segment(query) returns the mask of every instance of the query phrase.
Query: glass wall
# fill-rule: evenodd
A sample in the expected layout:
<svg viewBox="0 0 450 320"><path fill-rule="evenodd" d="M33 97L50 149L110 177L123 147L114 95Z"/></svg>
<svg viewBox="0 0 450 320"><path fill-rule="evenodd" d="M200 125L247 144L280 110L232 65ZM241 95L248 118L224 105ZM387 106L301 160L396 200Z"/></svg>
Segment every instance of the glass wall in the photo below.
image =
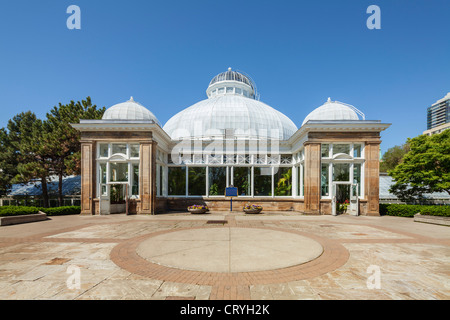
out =
<svg viewBox="0 0 450 320"><path fill-rule="evenodd" d="M321 167L321 196L329 196L329 164L322 164Z"/></svg>
<svg viewBox="0 0 450 320"><path fill-rule="evenodd" d="M240 196L251 196L251 167L233 167L233 186L238 188L238 192Z"/></svg>
<svg viewBox="0 0 450 320"><path fill-rule="evenodd" d="M332 191L331 186L336 182L340 185L358 184L358 193L359 197L363 198L364 182L363 176L364 164L363 160L364 158L364 144L360 143L327 143L321 145L322 153L321 178L321 196L327 198L331 196ZM343 190L351 190L346 187L338 187Z"/></svg>
<svg viewBox="0 0 450 320"><path fill-rule="evenodd" d="M188 195L193 196L201 196L206 195L206 167L189 167L188 170Z"/></svg>
<svg viewBox="0 0 450 320"><path fill-rule="evenodd" d="M182 196L186 195L186 167L169 167L168 170L168 195L171 196Z"/></svg>
<svg viewBox="0 0 450 320"><path fill-rule="evenodd" d="M254 170L254 196L271 196L272 194L272 168L270 167L255 167Z"/></svg>
<svg viewBox="0 0 450 320"><path fill-rule="evenodd" d="M284 167L277 167L279 168L275 168L274 179L274 188L275 196L292 196L292 168Z"/></svg>
<svg viewBox="0 0 450 320"><path fill-rule="evenodd" d="M209 195L212 196L222 196L225 194L226 182L226 171L227 171L225 167L209 167Z"/></svg>
<svg viewBox="0 0 450 320"><path fill-rule="evenodd" d="M132 167L133 180L132 181L132 195L139 195L139 164L133 164Z"/></svg>

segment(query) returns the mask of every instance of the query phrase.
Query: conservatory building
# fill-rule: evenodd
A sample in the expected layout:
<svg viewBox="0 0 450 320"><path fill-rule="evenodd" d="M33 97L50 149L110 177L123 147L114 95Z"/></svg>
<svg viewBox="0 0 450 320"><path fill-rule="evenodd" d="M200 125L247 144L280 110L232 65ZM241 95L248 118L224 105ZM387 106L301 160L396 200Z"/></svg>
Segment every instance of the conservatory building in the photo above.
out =
<svg viewBox="0 0 450 320"><path fill-rule="evenodd" d="M259 204L267 211L290 211L306 214L336 215L342 213L357 215L379 215L379 172L380 132L391 126L378 120L366 120L363 113L351 105L329 99L304 118L292 120L272 107L260 101L256 86L249 76L230 68L212 79L206 91L207 98L177 113L162 126L153 112L132 99L108 108L101 120L83 120L73 126L81 132L81 198L82 214L88 215L118 213L154 214L171 210L185 211L191 204L206 204L211 211L230 211L230 199L225 193L227 187L237 188L237 197L233 197L233 209L239 211L245 204Z"/></svg>

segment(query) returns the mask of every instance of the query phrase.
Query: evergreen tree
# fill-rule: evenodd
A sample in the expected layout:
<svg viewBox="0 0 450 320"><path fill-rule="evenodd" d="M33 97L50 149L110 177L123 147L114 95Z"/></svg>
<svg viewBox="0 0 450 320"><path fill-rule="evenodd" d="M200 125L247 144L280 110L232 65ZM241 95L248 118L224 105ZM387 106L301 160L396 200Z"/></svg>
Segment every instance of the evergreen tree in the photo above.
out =
<svg viewBox="0 0 450 320"><path fill-rule="evenodd" d="M8 139L11 147L13 148L17 163L17 173L11 181L11 183L16 183L41 182L42 194L44 203L44 207L48 207L49 203L47 186L47 182L50 171L50 157L49 148L43 142L43 138L46 134L42 121L33 113L29 111L18 114L9 121L7 126L8 130Z"/></svg>
<svg viewBox="0 0 450 320"><path fill-rule="evenodd" d="M79 123L81 119L101 119L106 108L97 109L97 105L92 105L91 98L87 96L86 100L76 102L72 101L68 104L64 105L60 103L56 106L47 114L47 118L44 124L46 134L43 138L51 153L51 172L58 176L58 195L59 205L63 206L62 182L64 177L73 174L80 174L81 170L81 154L80 133L70 125L73 123Z"/></svg>

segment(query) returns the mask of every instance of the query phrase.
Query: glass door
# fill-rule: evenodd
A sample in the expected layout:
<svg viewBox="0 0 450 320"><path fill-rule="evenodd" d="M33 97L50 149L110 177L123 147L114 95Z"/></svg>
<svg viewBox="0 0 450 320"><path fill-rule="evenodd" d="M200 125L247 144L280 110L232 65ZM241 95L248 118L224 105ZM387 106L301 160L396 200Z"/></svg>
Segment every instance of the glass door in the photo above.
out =
<svg viewBox="0 0 450 320"><path fill-rule="evenodd" d="M359 213L359 193L358 195L359 185L357 184L352 184L351 187L350 202L349 209L348 211L350 215L355 215L356 217Z"/></svg>

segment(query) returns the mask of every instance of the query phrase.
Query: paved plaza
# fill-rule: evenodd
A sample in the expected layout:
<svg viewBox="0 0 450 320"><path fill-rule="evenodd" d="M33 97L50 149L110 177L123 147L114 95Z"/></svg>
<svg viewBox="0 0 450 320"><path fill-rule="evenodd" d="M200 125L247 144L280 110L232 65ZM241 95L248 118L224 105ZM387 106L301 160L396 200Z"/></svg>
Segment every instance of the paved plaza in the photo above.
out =
<svg viewBox="0 0 450 320"><path fill-rule="evenodd" d="M80 299L101 300L131 299L172 300L176 299L215 300L270 300L317 299L409 300L426 299L448 300L450 296L450 231L448 227L415 222L411 219L398 217L306 216L295 213L281 213L273 212L256 215L246 215L242 213L214 212L209 214L197 215L186 213L174 213L151 216L144 215L68 216L52 217L46 221L4 227L0 227L0 299L54 299L63 300Z"/></svg>

